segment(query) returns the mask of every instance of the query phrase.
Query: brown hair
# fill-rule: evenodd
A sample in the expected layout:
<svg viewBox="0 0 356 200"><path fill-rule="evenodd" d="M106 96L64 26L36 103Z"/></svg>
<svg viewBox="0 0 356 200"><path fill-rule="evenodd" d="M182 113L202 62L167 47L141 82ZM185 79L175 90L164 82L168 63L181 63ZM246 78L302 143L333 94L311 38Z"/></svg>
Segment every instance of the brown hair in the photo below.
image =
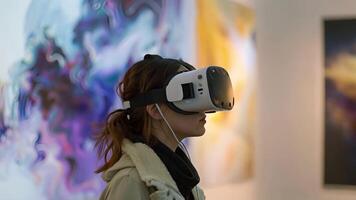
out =
<svg viewBox="0 0 356 200"><path fill-rule="evenodd" d="M142 136L147 144L151 144L155 142L155 138L152 134L152 119L146 111L145 107L132 108L128 111L124 111L120 109L115 110L108 115L106 122L103 128L96 138L95 146L98 152L98 157L104 159L104 164L95 171L97 173L103 172L112 166L121 158L122 154L121 146L124 138L131 138L135 135ZM163 88L167 79L177 73L178 69L184 62L173 59L164 59L157 55L145 55L144 59L132 65L117 86L122 101L126 101L131 99L137 95L153 89ZM130 119L126 118L129 113Z"/></svg>

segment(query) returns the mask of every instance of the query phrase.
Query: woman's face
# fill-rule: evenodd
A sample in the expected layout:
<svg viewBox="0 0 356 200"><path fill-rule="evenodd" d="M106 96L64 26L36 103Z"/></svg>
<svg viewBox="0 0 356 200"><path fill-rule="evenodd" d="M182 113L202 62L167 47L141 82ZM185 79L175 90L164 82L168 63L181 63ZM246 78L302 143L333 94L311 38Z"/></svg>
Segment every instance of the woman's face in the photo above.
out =
<svg viewBox="0 0 356 200"><path fill-rule="evenodd" d="M205 128L204 126L206 122L205 117L206 119L206 116L204 112L200 112L196 114L188 115L181 114L176 112L172 110L165 104L161 104L160 109L161 109L164 116L174 131L179 140L186 138L187 137L193 137L202 136L205 132ZM166 126L164 120L161 120L162 126Z"/></svg>
<svg viewBox="0 0 356 200"><path fill-rule="evenodd" d="M160 104L160 108L164 116L175 133L178 139L181 140L187 137L193 137L202 136L205 132L205 127L206 119L205 121L206 116L204 112L200 112L196 114L188 115L181 114L176 112L171 109L165 104ZM165 122L161 117L158 111L154 108L155 111L153 111L150 114L156 116L153 118L160 119L156 122L160 122L159 129L163 130L166 134L171 132ZM183 71L189 71L182 65L178 70L178 72ZM152 110L152 106L154 105L150 105L151 109Z"/></svg>
<svg viewBox="0 0 356 200"><path fill-rule="evenodd" d="M202 136L205 132L205 128L204 126L206 122L206 117L205 113L201 112L196 114L190 115L186 115L178 113L169 108L166 104L163 104L163 113L166 113L167 117L166 118L179 139L183 139L187 137L193 137ZM187 68L182 65L178 70L178 72L185 71L189 71Z"/></svg>

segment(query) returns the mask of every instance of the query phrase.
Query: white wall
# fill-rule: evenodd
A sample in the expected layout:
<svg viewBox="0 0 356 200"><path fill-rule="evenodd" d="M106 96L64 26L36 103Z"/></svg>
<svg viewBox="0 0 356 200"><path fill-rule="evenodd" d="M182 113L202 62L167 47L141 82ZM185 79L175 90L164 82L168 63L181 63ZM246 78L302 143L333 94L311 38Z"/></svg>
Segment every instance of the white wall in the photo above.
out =
<svg viewBox="0 0 356 200"><path fill-rule="evenodd" d="M324 17L356 15L356 0L256 0L255 4L257 17L257 46L258 70L258 95L256 149L256 191L258 200L356 200L356 186L353 190L347 189L324 189L323 184L323 101L324 91L323 66L322 21Z"/></svg>

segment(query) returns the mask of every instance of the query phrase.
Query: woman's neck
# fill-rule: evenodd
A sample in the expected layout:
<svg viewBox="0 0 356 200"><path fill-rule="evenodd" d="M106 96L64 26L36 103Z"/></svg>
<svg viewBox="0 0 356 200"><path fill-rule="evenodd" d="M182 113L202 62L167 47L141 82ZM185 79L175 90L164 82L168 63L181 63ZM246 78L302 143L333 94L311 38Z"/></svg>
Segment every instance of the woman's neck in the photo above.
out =
<svg viewBox="0 0 356 200"><path fill-rule="evenodd" d="M156 129L153 134L155 135L157 139L169 148L170 148L174 153L177 147L178 147L178 143L175 138L174 139L173 133L170 132L170 130L166 131L164 131L161 129ZM180 141L181 140L177 135L177 139Z"/></svg>

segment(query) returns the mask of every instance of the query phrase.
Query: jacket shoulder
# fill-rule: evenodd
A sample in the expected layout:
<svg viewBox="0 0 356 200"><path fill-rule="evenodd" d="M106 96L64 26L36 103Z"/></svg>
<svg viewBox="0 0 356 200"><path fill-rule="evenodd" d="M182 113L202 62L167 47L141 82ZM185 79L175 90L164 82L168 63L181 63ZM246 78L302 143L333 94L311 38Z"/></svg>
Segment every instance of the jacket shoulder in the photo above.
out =
<svg viewBox="0 0 356 200"><path fill-rule="evenodd" d="M126 168L122 169L115 174L107 185L105 189L101 195L100 200L123 200L130 199L134 200L139 199L149 199L149 194L148 189L144 182L141 179L135 166L130 168Z"/></svg>

